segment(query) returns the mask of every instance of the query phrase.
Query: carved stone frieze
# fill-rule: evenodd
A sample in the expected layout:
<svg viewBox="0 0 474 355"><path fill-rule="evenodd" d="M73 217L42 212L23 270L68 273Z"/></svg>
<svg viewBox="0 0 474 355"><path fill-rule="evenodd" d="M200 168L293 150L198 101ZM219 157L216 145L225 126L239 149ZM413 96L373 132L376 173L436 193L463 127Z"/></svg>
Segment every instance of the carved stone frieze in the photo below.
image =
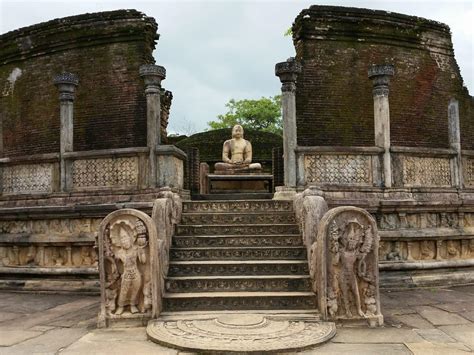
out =
<svg viewBox="0 0 474 355"><path fill-rule="evenodd" d="M96 267L98 262L96 250L93 244L78 246L73 246L72 242L65 245L47 245L44 243L36 243L38 244L20 245L7 245L0 246L0 266L55 267Z"/></svg>
<svg viewBox="0 0 474 355"><path fill-rule="evenodd" d="M64 218L62 219L51 219L29 220L14 220L0 221L0 233L13 234L19 234L38 235L38 238L43 239L47 236L60 236L65 238L70 237L71 234L80 234L85 235L88 233L96 234L98 230L101 219L99 218Z"/></svg>
<svg viewBox="0 0 474 355"><path fill-rule="evenodd" d="M235 225L195 225L197 226L181 225L178 226L178 235L263 235L286 234L296 234L300 233L296 224L290 224L288 225L246 225L241 226Z"/></svg>
<svg viewBox="0 0 474 355"><path fill-rule="evenodd" d="M224 212L292 212L293 208L292 201L280 201L269 200L265 201L228 201L196 202L183 202L183 212L196 212L194 213L213 212L215 213Z"/></svg>
<svg viewBox="0 0 474 355"><path fill-rule="evenodd" d="M362 209L354 207L338 207L327 212L320 223L317 240L314 247L311 262L316 264L317 275L315 286L319 301L319 308L323 319L367 319L371 326L383 325L383 317L380 310L379 281L378 272L378 259L379 239L376 222L369 213Z"/></svg>
<svg viewBox="0 0 474 355"><path fill-rule="evenodd" d="M260 214L255 213L251 214L197 214L185 213L182 218L182 224L249 224L253 223L262 224L286 224L295 223L295 218L294 213L282 213Z"/></svg>
<svg viewBox="0 0 474 355"><path fill-rule="evenodd" d="M406 243L407 247L407 261L429 261L457 259L467 259L474 258L474 238L468 239L451 239L448 236L447 238L434 240L435 239L430 239L402 242L400 243Z"/></svg>
<svg viewBox="0 0 474 355"><path fill-rule="evenodd" d="M240 292L238 291L246 292L269 291L273 292L280 291L311 291L311 284L308 277L304 277L292 278L285 277L281 278L272 278L260 279L256 278L228 279L222 278L212 279L208 278L196 279L168 279L166 282L166 290L170 292Z"/></svg>
<svg viewBox="0 0 474 355"><path fill-rule="evenodd" d="M301 262L295 261L292 263L278 263L264 264L260 263L256 264L252 264L248 262L231 264L227 263L219 264L214 263L204 264L200 263L192 264L182 264L172 263L170 264L169 273L170 276L186 276L209 275L211 276L234 275L304 275L309 273L307 261Z"/></svg>
<svg viewBox="0 0 474 355"><path fill-rule="evenodd" d="M139 170L137 157L121 157L119 158L105 158L87 159L75 160L72 165L72 178L73 188L104 187L134 187L138 186L138 174Z"/></svg>
<svg viewBox="0 0 474 355"><path fill-rule="evenodd" d="M425 186L449 187L452 185L451 168L450 158L419 157L413 156L402 156L403 174L403 185L407 187L418 186Z"/></svg>
<svg viewBox="0 0 474 355"><path fill-rule="evenodd" d="M306 258L306 252L304 248L286 247L288 248L269 248L255 249L245 248L233 249L217 248L200 250L202 249L170 249L170 258L173 260L215 260L220 259L226 260L249 259L284 259L301 260Z"/></svg>
<svg viewBox="0 0 474 355"><path fill-rule="evenodd" d="M281 236L271 235L267 236L261 235L252 237L248 236L238 237L240 236L224 237L220 237L218 236L210 238L206 237L191 237L187 236L185 237L175 236L173 239L173 245L177 247L182 247L186 248L195 247L222 247L226 246L230 247L251 246L257 247L272 246L302 246L302 240L300 236Z"/></svg>
<svg viewBox="0 0 474 355"><path fill-rule="evenodd" d="M348 154L328 155L323 155L312 154L310 155L305 155L304 163L306 180L307 183L332 184L355 184L372 185L371 157L367 155L352 155Z"/></svg>
<svg viewBox="0 0 474 355"><path fill-rule="evenodd" d="M238 296L232 297L216 297L206 298L202 297L184 298L164 298L164 307L170 311L193 311L197 309L217 310L261 309L283 309L287 310L296 309L316 309L316 298L312 295L307 296L293 297L280 296L270 297L242 297Z"/></svg>
<svg viewBox="0 0 474 355"><path fill-rule="evenodd" d="M157 248L157 235L156 228L151 218L143 212L131 209L123 209L111 213L101 222L99 236L99 256L100 262L99 267L101 283L101 312L99 318L99 326L107 326L110 319L142 317L151 317L153 304L152 295L155 280L152 276L152 270L156 257L155 252Z"/></svg>
<svg viewBox="0 0 474 355"><path fill-rule="evenodd" d="M51 193L53 189L53 174L54 164L48 163L41 164L27 164L8 166L2 167L2 194L15 194L38 193Z"/></svg>
<svg viewBox="0 0 474 355"><path fill-rule="evenodd" d="M469 214L454 212L419 212L417 213L384 213L378 216L378 227L382 230L394 230L410 228L411 229L436 228L456 228L466 226L470 223L468 220L471 216L465 216Z"/></svg>

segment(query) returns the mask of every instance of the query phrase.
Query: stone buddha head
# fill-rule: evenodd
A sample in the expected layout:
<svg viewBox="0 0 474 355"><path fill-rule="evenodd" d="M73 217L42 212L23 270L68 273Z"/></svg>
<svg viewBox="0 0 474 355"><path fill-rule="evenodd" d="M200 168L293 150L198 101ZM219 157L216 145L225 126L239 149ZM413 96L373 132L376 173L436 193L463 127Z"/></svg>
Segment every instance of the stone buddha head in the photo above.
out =
<svg viewBox="0 0 474 355"><path fill-rule="evenodd" d="M232 138L238 139L243 138L244 132L243 127L240 125L235 125L232 130Z"/></svg>

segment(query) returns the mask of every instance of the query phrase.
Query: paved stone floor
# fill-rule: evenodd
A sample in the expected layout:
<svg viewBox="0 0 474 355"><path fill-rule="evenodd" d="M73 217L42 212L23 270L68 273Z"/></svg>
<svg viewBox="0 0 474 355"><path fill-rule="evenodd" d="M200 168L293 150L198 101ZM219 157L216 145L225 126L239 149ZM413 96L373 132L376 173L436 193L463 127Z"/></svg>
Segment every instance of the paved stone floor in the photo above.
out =
<svg viewBox="0 0 474 355"><path fill-rule="evenodd" d="M304 354L466 354L474 351L474 285L447 289L423 289L402 291L382 292L382 305L385 318L385 327L376 329L356 327L338 327L337 334L330 342L311 350L305 350ZM0 354L179 354L184 354L175 350L162 347L147 340L145 328L103 329L96 329L95 322L99 304L98 296L23 294L0 292Z"/></svg>

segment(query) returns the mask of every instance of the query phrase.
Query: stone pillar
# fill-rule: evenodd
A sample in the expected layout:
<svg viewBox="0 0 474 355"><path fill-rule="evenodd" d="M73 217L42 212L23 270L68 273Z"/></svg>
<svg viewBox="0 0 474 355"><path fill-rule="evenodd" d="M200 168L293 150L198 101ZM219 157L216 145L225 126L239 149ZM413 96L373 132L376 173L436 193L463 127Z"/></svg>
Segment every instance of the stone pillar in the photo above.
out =
<svg viewBox="0 0 474 355"><path fill-rule="evenodd" d="M459 102L454 98L450 100L448 107L448 112L449 138L450 148L456 151L456 155L452 161L453 185L457 187L463 187L462 159L461 152L460 126L459 115Z"/></svg>
<svg viewBox="0 0 474 355"><path fill-rule="evenodd" d="M296 102L295 97L297 76L301 71L301 66L294 58L290 58L285 62L277 63L275 67L275 75L279 77L282 84L282 106L283 128L283 144L284 174L284 181L285 187L296 188L296 181L297 163L295 150L297 146L296 108Z"/></svg>
<svg viewBox="0 0 474 355"><path fill-rule="evenodd" d="M394 75L394 69L393 65L374 65L368 69L368 77L373 81L374 118L375 140L376 146L384 149L383 158L383 179L385 187L392 187L392 174L390 148L390 123L389 100L389 85L390 77Z"/></svg>
<svg viewBox="0 0 474 355"><path fill-rule="evenodd" d="M161 81L165 79L166 75L166 71L164 67L152 64L141 65L139 70L140 76L144 79L145 85L145 90L147 101L147 145L150 151L149 154L149 187L156 187L157 181L157 166L155 150L157 146L161 143L160 133L161 123Z"/></svg>
<svg viewBox="0 0 474 355"><path fill-rule="evenodd" d="M54 83L58 89L60 102L60 160L60 181L61 191L67 191L70 187L68 183L68 174L67 163L64 157L64 153L73 151L73 105L75 97L75 91L79 81L77 75L66 72L59 75L54 78Z"/></svg>

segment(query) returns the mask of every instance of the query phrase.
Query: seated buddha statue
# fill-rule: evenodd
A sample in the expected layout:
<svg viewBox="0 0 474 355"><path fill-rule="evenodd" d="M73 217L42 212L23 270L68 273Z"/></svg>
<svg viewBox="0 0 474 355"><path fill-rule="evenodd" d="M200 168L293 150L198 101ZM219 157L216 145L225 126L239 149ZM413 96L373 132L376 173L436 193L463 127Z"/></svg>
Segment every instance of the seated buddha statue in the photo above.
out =
<svg viewBox="0 0 474 355"><path fill-rule="evenodd" d="M225 141L223 145L222 162L216 163L215 166L215 173L224 173L229 174L234 173L257 172L261 171L262 168L260 163L252 163L252 148L251 143L243 138L244 132L243 127L239 125L235 125L232 130L232 139Z"/></svg>

